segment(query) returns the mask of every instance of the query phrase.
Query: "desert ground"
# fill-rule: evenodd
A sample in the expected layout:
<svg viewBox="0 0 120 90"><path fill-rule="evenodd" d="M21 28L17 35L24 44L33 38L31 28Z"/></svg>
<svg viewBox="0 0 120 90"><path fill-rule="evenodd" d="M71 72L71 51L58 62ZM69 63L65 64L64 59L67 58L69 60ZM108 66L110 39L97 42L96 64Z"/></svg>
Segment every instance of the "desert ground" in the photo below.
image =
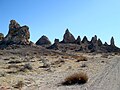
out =
<svg viewBox="0 0 120 90"><path fill-rule="evenodd" d="M119 78L120 72L120 58L119 54L113 53L88 53L72 52L66 51L68 52L63 52L55 50L48 50L40 47L36 47L26 46L25 47L21 47L17 48L0 50L0 90L120 90L120 76ZM63 85L61 84L67 76L71 75L75 73L80 73L78 72L83 72L87 74L88 78L88 80L85 84Z"/></svg>

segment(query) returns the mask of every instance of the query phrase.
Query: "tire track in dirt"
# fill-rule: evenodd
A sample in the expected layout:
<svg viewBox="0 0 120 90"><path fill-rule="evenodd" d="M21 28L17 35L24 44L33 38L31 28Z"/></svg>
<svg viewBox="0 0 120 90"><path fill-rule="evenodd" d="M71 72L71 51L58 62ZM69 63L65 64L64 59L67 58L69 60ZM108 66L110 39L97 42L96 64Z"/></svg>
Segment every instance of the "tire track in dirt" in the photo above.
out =
<svg viewBox="0 0 120 90"><path fill-rule="evenodd" d="M120 90L120 58L117 57L112 60L114 60L114 64L113 62L112 64L107 66L102 73L97 76L96 79L94 79L92 83L88 86L86 87L88 88L84 89L84 90L88 89L86 90Z"/></svg>

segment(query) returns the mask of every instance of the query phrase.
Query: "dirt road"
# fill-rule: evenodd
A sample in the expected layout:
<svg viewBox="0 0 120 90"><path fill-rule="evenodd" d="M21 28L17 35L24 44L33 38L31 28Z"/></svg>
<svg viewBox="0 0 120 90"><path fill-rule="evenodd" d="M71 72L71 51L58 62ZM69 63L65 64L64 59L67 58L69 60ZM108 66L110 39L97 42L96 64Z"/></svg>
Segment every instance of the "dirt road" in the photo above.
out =
<svg viewBox="0 0 120 90"><path fill-rule="evenodd" d="M103 72L99 74L93 82L93 83L89 85L86 89L89 90L120 90L120 58L118 57L117 57L112 60L114 60L112 64L111 62L111 65L107 66L106 67Z"/></svg>
<svg viewBox="0 0 120 90"><path fill-rule="evenodd" d="M120 57L114 57L116 58L112 58L111 62L103 69L105 70L100 71L97 75L91 78L90 79L88 83L84 85L79 86L79 85L72 86L68 87L63 87L56 90L120 90Z"/></svg>

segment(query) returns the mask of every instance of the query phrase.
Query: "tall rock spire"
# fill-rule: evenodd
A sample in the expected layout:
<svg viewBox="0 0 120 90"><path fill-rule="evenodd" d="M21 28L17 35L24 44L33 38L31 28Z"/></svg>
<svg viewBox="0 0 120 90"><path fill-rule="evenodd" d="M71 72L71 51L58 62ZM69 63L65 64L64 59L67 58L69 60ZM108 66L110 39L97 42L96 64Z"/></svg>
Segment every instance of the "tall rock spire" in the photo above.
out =
<svg viewBox="0 0 120 90"><path fill-rule="evenodd" d="M25 45L30 44L30 40L29 42L30 36L29 27L25 25L26 26L20 26L15 20L11 20L9 26L9 31L5 38L4 37L4 42L7 42L5 43L9 45L10 44L24 44Z"/></svg>
<svg viewBox="0 0 120 90"><path fill-rule="evenodd" d="M80 45L81 43L81 39L79 35L75 41L75 43Z"/></svg>
<svg viewBox="0 0 120 90"><path fill-rule="evenodd" d="M115 46L114 39L112 35L110 42L110 45L113 46Z"/></svg>
<svg viewBox="0 0 120 90"><path fill-rule="evenodd" d="M74 36L70 33L68 29L67 28L63 37L63 41L61 42L66 43L74 43L75 41L75 40Z"/></svg>

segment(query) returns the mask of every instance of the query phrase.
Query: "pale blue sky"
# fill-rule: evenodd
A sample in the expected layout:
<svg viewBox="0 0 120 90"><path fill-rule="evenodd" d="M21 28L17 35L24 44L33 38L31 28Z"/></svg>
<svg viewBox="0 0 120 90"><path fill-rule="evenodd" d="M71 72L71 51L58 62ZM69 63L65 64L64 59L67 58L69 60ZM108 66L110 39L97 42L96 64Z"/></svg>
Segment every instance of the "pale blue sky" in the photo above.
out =
<svg viewBox="0 0 120 90"><path fill-rule="evenodd" d="M78 35L80 35L82 39L85 34L88 38L90 40L92 36L97 35L103 42L107 41L109 43L111 37L114 36L116 45L120 47L120 0L0 0L0 32L4 33L6 35L8 31L9 21L12 19L14 19L22 25L28 25L30 29L31 35L31 41L32 41L36 42L42 35L44 35L48 36L51 41L53 42L55 38L62 40L65 30L67 27L70 31L75 37L76 39Z"/></svg>

